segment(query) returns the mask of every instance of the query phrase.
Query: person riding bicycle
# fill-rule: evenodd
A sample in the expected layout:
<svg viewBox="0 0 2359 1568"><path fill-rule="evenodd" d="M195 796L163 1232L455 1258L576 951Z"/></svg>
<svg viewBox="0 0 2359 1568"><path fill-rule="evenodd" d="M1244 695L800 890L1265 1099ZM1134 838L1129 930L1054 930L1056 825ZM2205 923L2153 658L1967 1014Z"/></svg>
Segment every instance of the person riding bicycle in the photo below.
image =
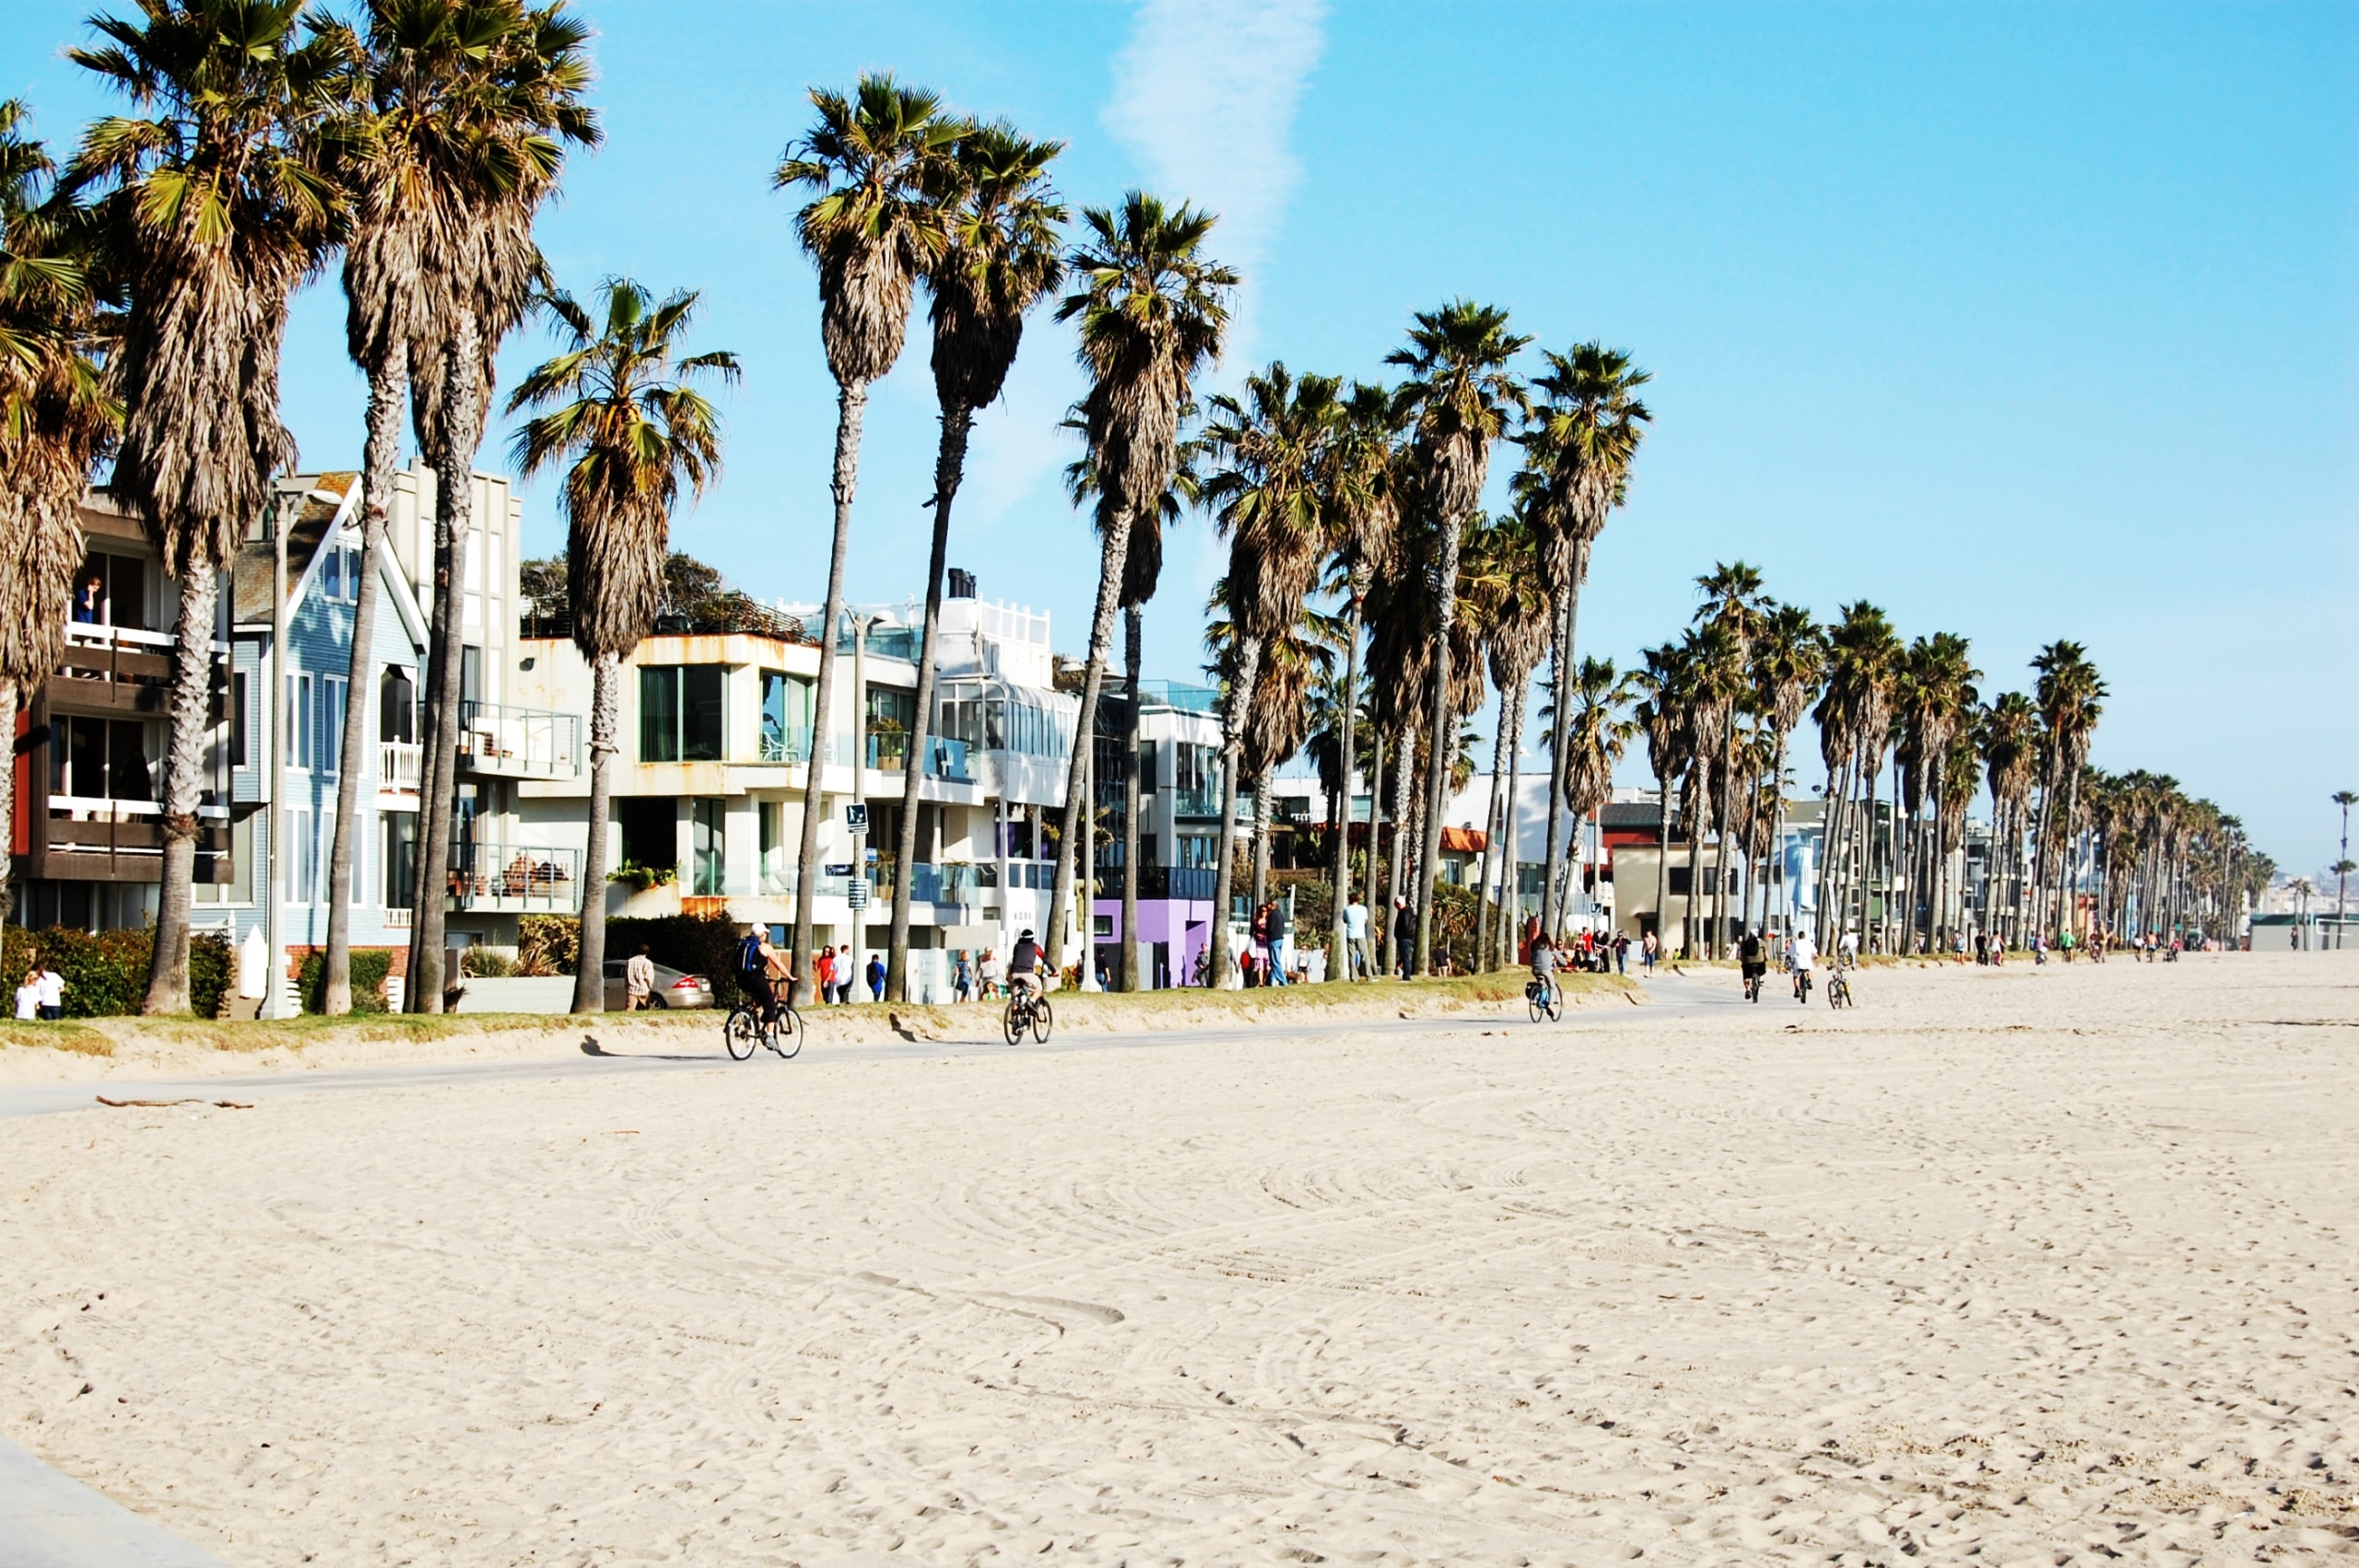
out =
<svg viewBox="0 0 2359 1568"><path fill-rule="evenodd" d="M777 983L783 980L791 990L794 977L790 957L771 945L766 928L757 926L740 944L738 982L740 989L760 1005L760 1017L765 1027L777 1024L781 1002Z"/></svg>
<svg viewBox="0 0 2359 1568"><path fill-rule="evenodd" d="M1748 930L1740 942L1739 953L1742 977L1746 993L1750 997L1756 996L1758 984L1766 972L1766 950L1761 930L1755 928Z"/></svg>
<svg viewBox="0 0 2359 1568"><path fill-rule="evenodd" d="M1543 994L1553 989L1553 977L1557 962L1556 950L1552 941L1545 934L1537 936L1532 941L1530 950L1530 968L1534 995Z"/></svg>
<svg viewBox="0 0 2359 1568"><path fill-rule="evenodd" d="M1793 980L1794 993L1798 1000L1802 999L1811 979L1817 957L1814 937L1808 930L1798 930L1790 940L1787 948L1787 966Z"/></svg>
<svg viewBox="0 0 2359 1568"><path fill-rule="evenodd" d="M1032 930L1027 928L1021 933L1008 962L1008 981L1011 992L1027 991L1037 998L1044 989L1042 968L1044 955Z"/></svg>

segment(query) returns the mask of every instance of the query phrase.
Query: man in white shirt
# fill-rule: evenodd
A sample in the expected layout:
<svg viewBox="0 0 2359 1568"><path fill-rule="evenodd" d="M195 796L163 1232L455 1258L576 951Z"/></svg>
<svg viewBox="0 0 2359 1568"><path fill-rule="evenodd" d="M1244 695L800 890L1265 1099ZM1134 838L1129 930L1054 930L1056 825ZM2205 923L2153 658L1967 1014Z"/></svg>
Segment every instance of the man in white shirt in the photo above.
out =
<svg viewBox="0 0 2359 1568"><path fill-rule="evenodd" d="M1368 944L1368 909L1361 899L1356 895L1344 909L1345 944L1349 956L1346 978L1367 979L1373 973L1373 955Z"/></svg>
<svg viewBox="0 0 2359 1568"><path fill-rule="evenodd" d="M1848 968L1856 966L1859 954L1859 937L1856 929L1846 928L1838 941L1838 954L1843 966Z"/></svg>
<svg viewBox="0 0 2359 1568"><path fill-rule="evenodd" d="M1803 999L1803 989L1807 978L1814 968L1817 954L1813 936L1807 929L1796 930L1789 941L1787 953L1788 967L1793 980L1794 993L1799 1000Z"/></svg>
<svg viewBox="0 0 2359 1568"><path fill-rule="evenodd" d="M38 975L39 999L39 1016L42 1019L55 1021L63 1018L63 992L66 986L62 977L44 961Z"/></svg>

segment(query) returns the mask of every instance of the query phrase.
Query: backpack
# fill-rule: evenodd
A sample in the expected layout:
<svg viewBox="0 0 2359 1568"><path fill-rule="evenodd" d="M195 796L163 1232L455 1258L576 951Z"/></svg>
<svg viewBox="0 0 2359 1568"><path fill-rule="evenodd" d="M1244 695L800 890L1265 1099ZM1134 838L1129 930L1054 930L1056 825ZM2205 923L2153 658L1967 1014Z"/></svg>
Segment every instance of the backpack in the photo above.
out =
<svg viewBox="0 0 2359 1568"><path fill-rule="evenodd" d="M761 973L765 965L760 950L761 938L759 932L750 932L740 941L737 958L738 971L741 976L750 976Z"/></svg>

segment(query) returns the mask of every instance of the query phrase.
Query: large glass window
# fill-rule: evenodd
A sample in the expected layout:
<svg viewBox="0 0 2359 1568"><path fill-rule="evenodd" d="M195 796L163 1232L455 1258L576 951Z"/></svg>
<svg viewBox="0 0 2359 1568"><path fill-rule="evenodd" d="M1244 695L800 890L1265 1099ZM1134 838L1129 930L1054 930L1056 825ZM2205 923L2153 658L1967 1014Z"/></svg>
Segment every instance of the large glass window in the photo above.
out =
<svg viewBox="0 0 2359 1568"><path fill-rule="evenodd" d="M673 870L677 866L676 802L673 797L628 797L616 801L616 815L619 832L622 860L627 864L660 871Z"/></svg>
<svg viewBox="0 0 2359 1568"><path fill-rule="evenodd" d="M314 814L309 808L299 807L288 809L281 817L287 840L283 860L286 870L286 895L289 902L299 905L312 903L317 877L317 844L314 828Z"/></svg>
<svg viewBox="0 0 2359 1568"><path fill-rule="evenodd" d="M724 891L725 867L725 833L723 802L716 799L699 799L691 802L691 820L692 884L689 891L696 895L719 895Z"/></svg>
<svg viewBox="0 0 2359 1568"><path fill-rule="evenodd" d="M814 683L805 678L771 671L761 672L761 727L759 743L759 760L772 762L807 760Z"/></svg>
<svg viewBox="0 0 2359 1568"><path fill-rule="evenodd" d="M52 720L52 792L84 799L147 802L156 799L154 779L148 764L147 728L146 721L112 720L78 715L59 717Z"/></svg>
<svg viewBox="0 0 2359 1568"><path fill-rule="evenodd" d="M718 665L646 667L640 670L640 758L641 762L719 761L723 755L725 671Z"/></svg>
<svg viewBox="0 0 2359 1568"><path fill-rule="evenodd" d="M140 558L93 551L87 556L82 571L76 576L71 617L77 623L104 625L131 629L146 629L147 562Z"/></svg>
<svg viewBox="0 0 2359 1568"><path fill-rule="evenodd" d="M321 698L321 743L322 771L332 775L339 772L349 682L348 677L323 676Z"/></svg>
<svg viewBox="0 0 2359 1568"><path fill-rule="evenodd" d="M390 743L415 743L417 736L417 709L415 686L410 671L406 667L389 665L382 672L380 685L380 741Z"/></svg>
<svg viewBox="0 0 2359 1568"><path fill-rule="evenodd" d="M287 676L288 755L284 759L285 766L308 769L312 766L313 727L312 678L308 673Z"/></svg>
<svg viewBox="0 0 2359 1568"><path fill-rule="evenodd" d="M382 907L389 909L409 907L415 898L417 844L417 813L405 812L389 812L382 815Z"/></svg>

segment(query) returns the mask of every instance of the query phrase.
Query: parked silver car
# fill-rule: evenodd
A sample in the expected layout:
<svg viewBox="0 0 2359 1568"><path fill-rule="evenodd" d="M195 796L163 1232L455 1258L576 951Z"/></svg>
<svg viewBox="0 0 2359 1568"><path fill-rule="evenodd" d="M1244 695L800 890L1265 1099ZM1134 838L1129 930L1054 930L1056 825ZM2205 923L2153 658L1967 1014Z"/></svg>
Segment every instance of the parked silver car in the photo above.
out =
<svg viewBox="0 0 2359 1568"><path fill-rule="evenodd" d="M655 1009L698 1009L713 1007L715 1000L713 989L706 977L687 973L655 963L653 986L649 1004ZM610 1012L623 1011L626 1005L625 960L608 960L604 966L605 1009Z"/></svg>

